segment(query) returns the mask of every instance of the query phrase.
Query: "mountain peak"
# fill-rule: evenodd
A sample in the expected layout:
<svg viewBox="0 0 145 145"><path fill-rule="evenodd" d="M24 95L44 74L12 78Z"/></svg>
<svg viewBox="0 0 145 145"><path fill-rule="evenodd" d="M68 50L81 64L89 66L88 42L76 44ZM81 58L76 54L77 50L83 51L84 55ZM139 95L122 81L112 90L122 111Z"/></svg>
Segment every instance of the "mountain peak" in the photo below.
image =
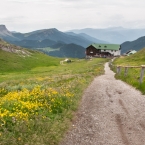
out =
<svg viewBox="0 0 145 145"><path fill-rule="evenodd" d="M18 38L15 38L11 32L7 29L5 25L0 25L0 38L4 39L5 40L16 40Z"/></svg>
<svg viewBox="0 0 145 145"><path fill-rule="evenodd" d="M5 25L0 25L0 31L8 31Z"/></svg>
<svg viewBox="0 0 145 145"><path fill-rule="evenodd" d="M7 29L5 25L0 25L0 36L3 36L10 35L8 36L12 35L10 31Z"/></svg>
<svg viewBox="0 0 145 145"><path fill-rule="evenodd" d="M49 29L44 29L43 31L51 33L57 32L59 31L55 28L51 28Z"/></svg>
<svg viewBox="0 0 145 145"><path fill-rule="evenodd" d="M50 28L50 30L59 31L55 28Z"/></svg>

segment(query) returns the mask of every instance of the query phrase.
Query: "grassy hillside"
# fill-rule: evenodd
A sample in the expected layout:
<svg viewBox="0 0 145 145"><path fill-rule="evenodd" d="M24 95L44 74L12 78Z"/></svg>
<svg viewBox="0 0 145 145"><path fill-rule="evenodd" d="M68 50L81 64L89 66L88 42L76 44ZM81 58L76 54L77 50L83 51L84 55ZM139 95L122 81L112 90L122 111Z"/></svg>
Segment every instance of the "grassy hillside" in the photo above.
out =
<svg viewBox="0 0 145 145"><path fill-rule="evenodd" d="M59 63L60 59L54 58L44 54L38 52L32 51L31 52L31 56L27 57L22 57L16 54L13 54L9 52L7 52L0 50L0 62L1 66L0 68L0 72L9 72L22 71L26 71L31 70L31 69L36 67L59 65Z"/></svg>
<svg viewBox="0 0 145 145"><path fill-rule="evenodd" d="M119 57L121 58L115 60L114 63L116 64L125 65L129 65L134 66L132 65L137 65L137 66L145 64L145 48L142 49L136 53L132 55L123 57Z"/></svg>
<svg viewBox="0 0 145 145"><path fill-rule="evenodd" d="M36 67L48 66L52 66L59 65L59 63L60 59L51 57L40 52L21 48L14 45L9 44L6 42L1 40L0 43L0 63L1 67L0 68L0 72L11 72L26 71L30 70Z"/></svg>
<svg viewBox="0 0 145 145"><path fill-rule="evenodd" d="M144 94L145 94L145 73L144 75L143 82L140 84L139 82L141 70L141 68L129 68L127 72L127 76L123 75L125 74L125 69L123 68L121 68L121 72L120 75L116 74L116 78L120 79L124 81L138 89ZM127 66L138 66L145 65L145 48L143 48L143 49L136 53L132 55L124 57L119 57L121 58L115 59L116 60L112 63L116 66L116 65ZM116 67L115 67L113 69L116 73Z"/></svg>

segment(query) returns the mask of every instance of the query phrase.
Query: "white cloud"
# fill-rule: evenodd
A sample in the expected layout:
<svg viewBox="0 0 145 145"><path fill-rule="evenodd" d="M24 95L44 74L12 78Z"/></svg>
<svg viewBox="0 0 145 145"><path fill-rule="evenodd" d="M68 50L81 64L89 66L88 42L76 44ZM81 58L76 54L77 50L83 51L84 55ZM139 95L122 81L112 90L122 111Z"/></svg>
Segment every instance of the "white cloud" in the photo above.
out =
<svg viewBox="0 0 145 145"><path fill-rule="evenodd" d="M1 7L0 12L1 13L0 18L0 24L5 24L8 28L8 29L22 32L26 32L38 29L49 28L55 27L61 30L64 30L78 28L93 27L98 28L102 27L115 26L130 27L131 24L132 28L141 27L145 27L145 20L144 15L145 11L144 7L145 7L145 0L120 0L122 1L116 0L75 0L0 0Z"/></svg>

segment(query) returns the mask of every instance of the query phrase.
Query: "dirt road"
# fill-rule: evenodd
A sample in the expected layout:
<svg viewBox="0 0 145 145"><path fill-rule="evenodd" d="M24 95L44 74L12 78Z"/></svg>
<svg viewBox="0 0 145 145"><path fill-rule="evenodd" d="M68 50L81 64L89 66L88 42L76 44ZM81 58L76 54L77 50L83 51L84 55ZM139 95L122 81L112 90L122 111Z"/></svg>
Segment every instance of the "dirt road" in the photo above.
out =
<svg viewBox="0 0 145 145"><path fill-rule="evenodd" d="M94 80L84 93L81 104L75 119L71 128L67 134L65 139L61 143L61 145L145 145L145 96L141 95L141 93L125 83L121 81L114 78L114 74L109 68L107 62L105 65L105 75L100 76L95 78Z"/></svg>

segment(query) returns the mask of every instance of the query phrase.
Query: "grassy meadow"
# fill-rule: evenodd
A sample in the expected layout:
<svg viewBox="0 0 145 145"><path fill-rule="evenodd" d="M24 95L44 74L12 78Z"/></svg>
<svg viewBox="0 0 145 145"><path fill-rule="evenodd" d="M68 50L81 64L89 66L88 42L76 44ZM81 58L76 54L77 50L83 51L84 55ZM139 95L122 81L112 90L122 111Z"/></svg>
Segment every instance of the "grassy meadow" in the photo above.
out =
<svg viewBox="0 0 145 145"><path fill-rule="evenodd" d="M128 72L126 76L124 75L125 69L126 68L122 68L121 71L120 75L116 74L116 78L119 79L120 79L131 85L142 92L144 95L145 93L145 72L144 75L143 81L140 85L139 81L141 72L141 68L130 68L129 67ZM113 65L118 66L116 65L127 66L138 66L145 65L145 48L139 51L135 54L128 56L121 57L114 60ZM111 68L116 72L116 67Z"/></svg>
<svg viewBox="0 0 145 145"><path fill-rule="evenodd" d="M21 56L16 53L12 53L4 51L0 49L0 66L1 64L0 71L0 75L1 73L12 72L19 72L23 71L22 72L26 71L26 72L33 68L40 66L40 67L44 66L42 67L55 65L59 65L59 62L61 59L48 56L41 52L31 50L27 51L31 54L28 56L24 56L26 55Z"/></svg>
<svg viewBox="0 0 145 145"><path fill-rule="evenodd" d="M39 54L35 54L36 58L34 61L31 60L35 58L29 58L24 61L25 58L21 59L21 64L25 64L23 68L20 64L17 57L14 57L16 65L14 70L11 66L11 61L7 60L9 62L7 66L1 68L0 72L0 145L53 145L57 144L62 138L67 129L70 127L73 114L76 111L82 96L84 89L88 86L95 76L100 75L104 73L104 63L108 60L100 58L89 60L81 60L75 59L70 63L65 63L62 65L59 64L60 59L54 58L48 60L48 59L43 56L36 56ZM2 64L6 63L4 60Z"/></svg>

